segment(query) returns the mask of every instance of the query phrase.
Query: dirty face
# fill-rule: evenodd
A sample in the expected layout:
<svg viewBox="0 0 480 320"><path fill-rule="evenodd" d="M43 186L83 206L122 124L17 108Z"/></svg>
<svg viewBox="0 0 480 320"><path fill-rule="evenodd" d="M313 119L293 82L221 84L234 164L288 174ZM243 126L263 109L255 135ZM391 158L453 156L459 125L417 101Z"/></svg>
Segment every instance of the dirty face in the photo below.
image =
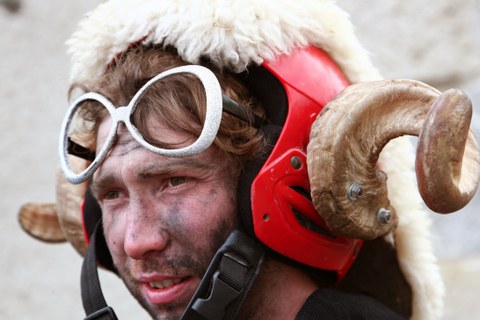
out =
<svg viewBox="0 0 480 320"><path fill-rule="evenodd" d="M230 172L225 157L213 146L199 155L186 158L168 158L154 154L139 145L124 127L120 127L116 144L93 178L92 189L102 208L104 229L108 247L121 277L132 294L155 319L178 319L183 313L216 251L236 225L236 179ZM192 138L153 123L156 139L181 145L191 144ZM98 133L97 148L103 143L110 127L109 120L105 120L100 126Z"/></svg>

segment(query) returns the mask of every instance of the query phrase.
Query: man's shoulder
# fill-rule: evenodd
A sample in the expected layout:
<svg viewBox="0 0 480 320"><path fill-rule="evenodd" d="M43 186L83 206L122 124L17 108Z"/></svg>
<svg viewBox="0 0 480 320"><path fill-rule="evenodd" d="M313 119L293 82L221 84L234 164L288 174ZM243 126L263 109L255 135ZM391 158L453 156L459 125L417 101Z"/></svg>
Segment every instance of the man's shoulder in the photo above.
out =
<svg viewBox="0 0 480 320"><path fill-rule="evenodd" d="M321 288L311 294L297 315L295 320L333 320L340 319L344 320L353 319L357 320L366 319L372 320L379 319L386 319L399 320L403 318L374 298L367 295L346 293L338 290L327 288Z"/></svg>

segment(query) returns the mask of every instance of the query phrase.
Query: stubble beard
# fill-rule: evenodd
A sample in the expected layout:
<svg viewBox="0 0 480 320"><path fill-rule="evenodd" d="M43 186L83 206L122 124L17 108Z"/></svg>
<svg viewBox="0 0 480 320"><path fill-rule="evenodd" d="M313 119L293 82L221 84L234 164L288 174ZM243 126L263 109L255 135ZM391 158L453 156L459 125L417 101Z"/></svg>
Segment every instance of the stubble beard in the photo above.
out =
<svg viewBox="0 0 480 320"><path fill-rule="evenodd" d="M160 255L144 260L138 261L138 268L147 273L161 270L180 275L190 275L194 278L201 280L216 252L225 241L233 229L232 223L227 219L223 219L216 228L210 232L210 246L205 249L197 246L195 242L190 239L183 240L182 251L190 253L181 256L167 257ZM175 320L180 319L189 303L191 298L181 301L159 305L151 305L141 293L141 289L136 284L132 275L129 267L118 269L120 277L132 295L149 314L153 319L160 320Z"/></svg>

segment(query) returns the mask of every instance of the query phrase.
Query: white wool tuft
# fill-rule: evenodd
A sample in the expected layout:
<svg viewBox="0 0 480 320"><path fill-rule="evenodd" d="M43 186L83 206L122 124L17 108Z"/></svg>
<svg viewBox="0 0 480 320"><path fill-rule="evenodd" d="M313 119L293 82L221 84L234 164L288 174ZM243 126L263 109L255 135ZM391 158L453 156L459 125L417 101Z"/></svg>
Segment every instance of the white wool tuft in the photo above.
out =
<svg viewBox="0 0 480 320"><path fill-rule="evenodd" d="M372 65L367 53L361 46L354 34L348 14L337 6L330 0L302 0L298 1L282 0L270 1L248 0L239 1L231 0L216 1L202 0L167 1L149 0L111 0L102 4L89 14L81 22L78 30L67 43L72 60L71 82L94 81L100 77L109 63L133 43L169 45L176 47L182 58L191 63L198 63L199 59L206 56L217 66L241 72L251 63L260 64L265 60L273 59L277 54L287 53L298 47L303 47L310 44L322 48L334 59L351 82L381 79L378 72Z"/></svg>
<svg viewBox="0 0 480 320"><path fill-rule="evenodd" d="M394 245L397 251L397 255L402 272L413 291L413 319L426 320L440 319L443 311L444 286L430 240L429 228L431 221L428 216L429 212L423 209L421 197L416 186L416 178L414 168L415 153L407 136L391 141L382 151L380 159L381 169L387 173L388 179L388 192L389 198L399 217L399 223L394 235Z"/></svg>

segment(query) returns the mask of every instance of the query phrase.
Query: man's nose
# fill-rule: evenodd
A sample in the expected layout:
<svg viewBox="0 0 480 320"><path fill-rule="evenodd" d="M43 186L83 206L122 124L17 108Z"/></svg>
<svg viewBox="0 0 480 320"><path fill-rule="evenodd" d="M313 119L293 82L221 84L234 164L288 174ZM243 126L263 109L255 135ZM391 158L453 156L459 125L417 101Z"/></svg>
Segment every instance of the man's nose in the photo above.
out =
<svg viewBox="0 0 480 320"><path fill-rule="evenodd" d="M163 251L168 244L169 240L168 231L163 228L160 217L157 214L157 209L154 204L154 203L144 199L136 199L138 200L131 201L128 216L126 223L125 234L124 249L127 255L134 259L141 259L150 253L157 251Z"/></svg>

